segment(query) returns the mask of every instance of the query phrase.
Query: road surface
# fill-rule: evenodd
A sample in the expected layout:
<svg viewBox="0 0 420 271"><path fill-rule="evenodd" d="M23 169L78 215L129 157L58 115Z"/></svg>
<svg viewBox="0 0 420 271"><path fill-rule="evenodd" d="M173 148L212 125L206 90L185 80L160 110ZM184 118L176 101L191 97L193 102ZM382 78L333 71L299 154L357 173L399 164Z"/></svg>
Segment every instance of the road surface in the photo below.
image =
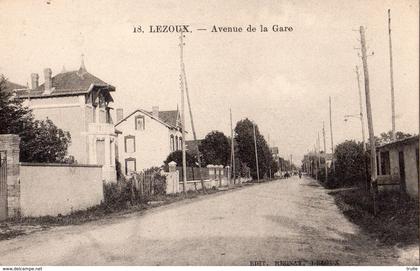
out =
<svg viewBox="0 0 420 271"><path fill-rule="evenodd" d="M409 258L402 262L396 249L377 246L373 240L363 233L343 216L334 203L333 199L326 191L312 180L305 178L292 177L288 179L259 184L160 207L148 211L142 214L136 213L74 226L58 227L45 231L0 242L0 265L211 265L290 264L296 263L309 264L376 265L417 264Z"/></svg>

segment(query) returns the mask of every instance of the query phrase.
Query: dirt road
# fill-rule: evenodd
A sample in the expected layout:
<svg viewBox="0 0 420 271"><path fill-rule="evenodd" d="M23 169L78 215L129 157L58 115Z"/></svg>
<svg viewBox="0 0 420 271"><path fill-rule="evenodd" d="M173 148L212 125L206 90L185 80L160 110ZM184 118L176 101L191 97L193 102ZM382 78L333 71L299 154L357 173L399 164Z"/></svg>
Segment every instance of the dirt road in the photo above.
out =
<svg viewBox="0 0 420 271"><path fill-rule="evenodd" d="M116 218L102 220L77 226L58 227L50 230L0 242L0 265L225 265L276 264L306 264L377 265L416 264L413 258L398 258L399 252L393 248L379 247L367 236L345 218L337 208L332 197L322 188L313 181L305 178L292 177L288 179L265 183L156 208L142 215L132 214Z"/></svg>

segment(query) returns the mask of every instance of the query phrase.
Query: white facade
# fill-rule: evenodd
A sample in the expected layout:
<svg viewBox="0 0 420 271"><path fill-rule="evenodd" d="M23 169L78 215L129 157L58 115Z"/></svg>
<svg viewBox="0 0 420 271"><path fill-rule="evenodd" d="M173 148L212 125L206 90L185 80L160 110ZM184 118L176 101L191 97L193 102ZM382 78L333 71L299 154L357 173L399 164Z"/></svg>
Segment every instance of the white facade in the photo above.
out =
<svg viewBox="0 0 420 271"><path fill-rule="evenodd" d="M116 124L115 128L121 132L118 136L118 159L121 164L121 169L123 174L127 175L132 171L140 171L152 167L158 167L162 166L164 161L171 152L181 149L182 137L180 129L172 125L166 123L151 113L143 110L137 110L126 118Z"/></svg>

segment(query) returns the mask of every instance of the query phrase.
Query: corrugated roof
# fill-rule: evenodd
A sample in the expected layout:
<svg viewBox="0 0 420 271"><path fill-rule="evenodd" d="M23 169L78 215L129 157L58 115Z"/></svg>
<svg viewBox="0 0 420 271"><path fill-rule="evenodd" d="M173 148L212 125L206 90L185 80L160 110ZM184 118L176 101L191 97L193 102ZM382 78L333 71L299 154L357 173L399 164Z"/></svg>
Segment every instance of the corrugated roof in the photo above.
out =
<svg viewBox="0 0 420 271"><path fill-rule="evenodd" d="M379 149L391 147L399 145L404 145L409 144L415 142L419 143L419 136L417 135L409 137L403 139L397 140L393 142L388 143L377 147L377 149Z"/></svg>

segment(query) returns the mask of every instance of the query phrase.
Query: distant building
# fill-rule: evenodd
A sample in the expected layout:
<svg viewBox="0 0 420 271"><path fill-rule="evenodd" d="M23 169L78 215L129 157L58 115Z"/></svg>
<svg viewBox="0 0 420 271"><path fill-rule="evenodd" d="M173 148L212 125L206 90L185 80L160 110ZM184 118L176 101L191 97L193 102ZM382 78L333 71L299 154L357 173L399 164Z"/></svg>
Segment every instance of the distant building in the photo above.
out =
<svg viewBox="0 0 420 271"><path fill-rule="evenodd" d="M122 132L118 140L118 160L120 161L123 174L127 175L133 171L138 171L155 166L161 166L170 153L177 150L181 150L182 138L180 120L180 115L178 110L164 111L159 111L159 107L153 107L151 112L141 109L135 110L125 117L122 109L117 109L117 122L114 127Z"/></svg>
<svg viewBox="0 0 420 271"><path fill-rule="evenodd" d="M50 68L44 69L44 76L45 80L44 84L39 85L39 78L38 74L31 74L31 87L15 89L16 98L23 100L25 105L32 109L36 119L42 120L47 118L53 121L56 126L71 133L71 143L68 150L68 154L74 157L78 164L98 164L103 165L103 179L110 181L116 181L115 160L115 145L117 136L114 127L110 112L111 108L109 104L114 101L110 93L115 91L115 87L101 80L87 71L82 60L80 68L75 71L63 72L53 76Z"/></svg>
<svg viewBox="0 0 420 271"><path fill-rule="evenodd" d="M400 140L377 147L377 162L378 186L382 189L400 189L408 193L411 197L416 198L418 197L419 174L419 136L415 136Z"/></svg>
<svg viewBox="0 0 420 271"><path fill-rule="evenodd" d="M186 147L186 151L194 154L197 153L198 150L201 144L202 140L202 139L198 140L187 140L185 141Z"/></svg>

